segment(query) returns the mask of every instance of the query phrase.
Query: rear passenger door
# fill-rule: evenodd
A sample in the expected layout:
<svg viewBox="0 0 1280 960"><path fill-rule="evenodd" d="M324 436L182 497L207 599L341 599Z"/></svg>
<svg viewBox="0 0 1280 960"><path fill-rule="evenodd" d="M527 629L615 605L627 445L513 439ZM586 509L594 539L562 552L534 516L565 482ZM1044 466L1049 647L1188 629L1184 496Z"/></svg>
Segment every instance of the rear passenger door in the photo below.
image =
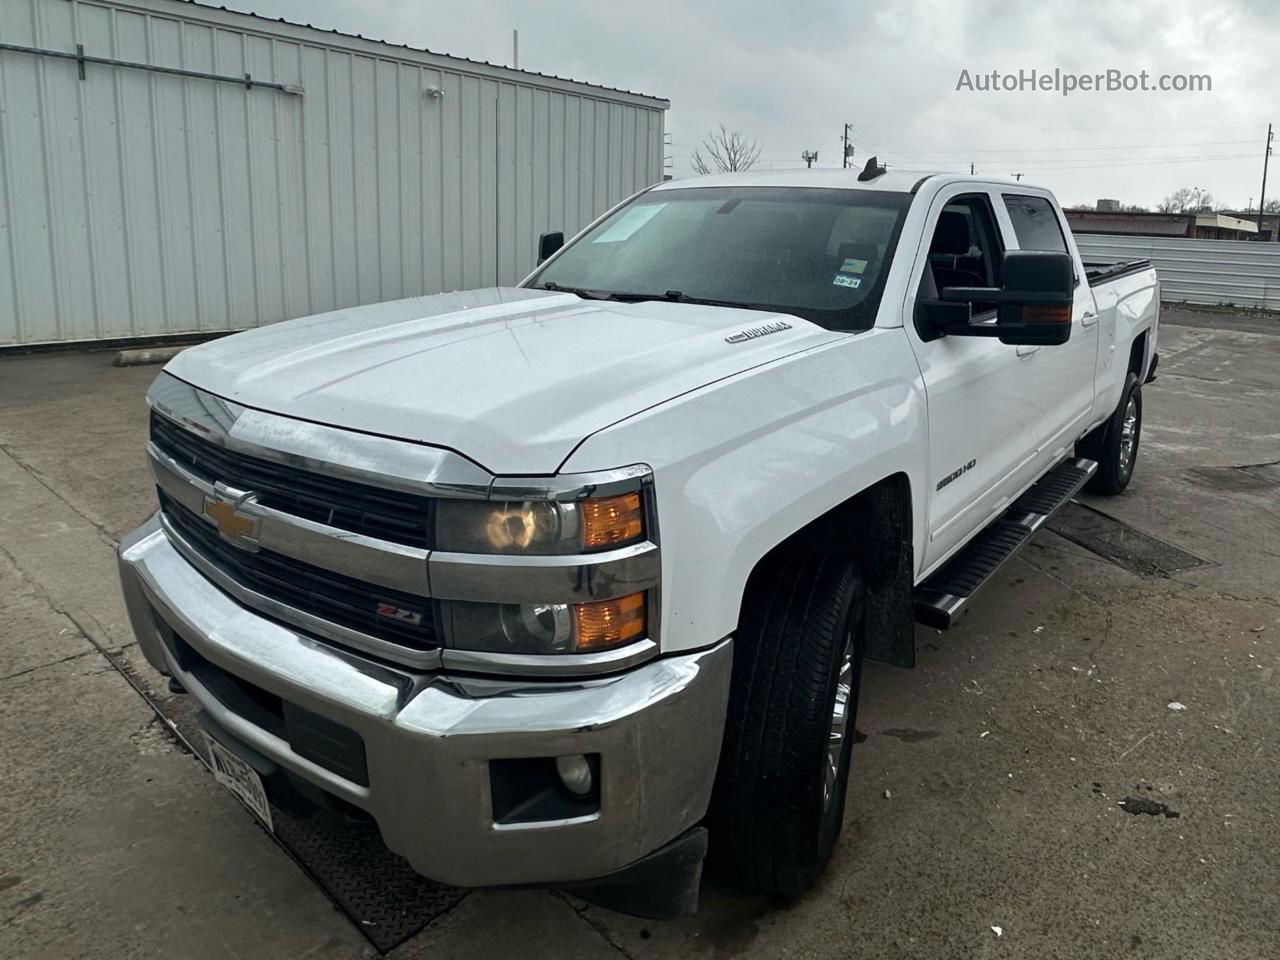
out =
<svg viewBox="0 0 1280 960"><path fill-rule="evenodd" d="M1037 467L1043 469L1067 451L1090 421L1094 397L1094 375L1098 344L1098 315L1093 296L1077 262L1071 336L1065 344L1050 346L1019 346L1017 352L1035 385L1041 418L1033 429ZM1071 253L1056 204L1047 195L1029 190L1025 193L1003 192L998 207L1005 223L1011 246L1020 249Z"/></svg>

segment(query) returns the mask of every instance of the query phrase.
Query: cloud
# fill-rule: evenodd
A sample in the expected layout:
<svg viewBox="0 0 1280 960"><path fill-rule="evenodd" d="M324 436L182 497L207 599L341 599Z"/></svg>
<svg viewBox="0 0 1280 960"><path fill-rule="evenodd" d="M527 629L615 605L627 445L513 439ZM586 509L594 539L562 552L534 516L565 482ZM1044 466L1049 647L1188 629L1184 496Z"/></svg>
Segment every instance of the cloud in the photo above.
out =
<svg viewBox="0 0 1280 960"><path fill-rule="evenodd" d="M1280 49L1280 5L1270 0L1131 0L1127 4L1090 0L1064 6L1003 0L907 0L878 4L801 0L614 3L421 0L242 0L256 12L492 62L510 63L512 29L519 29L522 67L668 97L676 175L689 175L688 160L704 133L722 121L760 141L763 165L797 167L802 149L818 149L821 165L838 164L842 123L852 123L858 163L873 151L892 166L1016 172L1054 188L1065 202L1092 201L1102 196L1151 205L1180 185L1202 185L1225 202L1241 205L1258 194L1267 116L1276 88L1272 51ZM959 73L1031 69L1092 74L1108 71L1211 75L1212 92L990 93L955 91Z"/></svg>

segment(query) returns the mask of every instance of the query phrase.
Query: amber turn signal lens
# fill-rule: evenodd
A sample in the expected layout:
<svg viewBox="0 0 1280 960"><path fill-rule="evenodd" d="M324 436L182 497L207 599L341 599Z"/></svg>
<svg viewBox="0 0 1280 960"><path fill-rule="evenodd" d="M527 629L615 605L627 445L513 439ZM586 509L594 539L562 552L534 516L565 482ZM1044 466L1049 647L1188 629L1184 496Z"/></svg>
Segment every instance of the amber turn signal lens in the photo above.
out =
<svg viewBox="0 0 1280 960"><path fill-rule="evenodd" d="M1071 323L1072 317L1072 307L1068 305L1029 305L1023 307L1023 321L1027 323Z"/></svg>
<svg viewBox="0 0 1280 960"><path fill-rule="evenodd" d="M646 629L645 593L636 593L616 599L573 606L576 642L574 650L581 653L607 650L643 637Z"/></svg>
<svg viewBox="0 0 1280 960"><path fill-rule="evenodd" d="M588 550L627 543L640 537L643 531L643 526L640 495L634 492L613 497L585 500L580 505L582 547Z"/></svg>

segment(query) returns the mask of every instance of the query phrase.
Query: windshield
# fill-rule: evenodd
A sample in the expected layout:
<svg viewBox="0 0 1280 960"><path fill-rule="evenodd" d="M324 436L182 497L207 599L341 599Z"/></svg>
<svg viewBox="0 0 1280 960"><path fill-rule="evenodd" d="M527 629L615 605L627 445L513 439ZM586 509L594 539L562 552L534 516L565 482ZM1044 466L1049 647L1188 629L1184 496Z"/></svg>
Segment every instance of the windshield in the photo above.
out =
<svg viewBox="0 0 1280 960"><path fill-rule="evenodd" d="M567 289L618 299L664 299L711 302L794 314L832 329L866 329L872 325L910 194L856 189L741 187L655 189L640 196L591 229L530 279L527 286Z"/></svg>

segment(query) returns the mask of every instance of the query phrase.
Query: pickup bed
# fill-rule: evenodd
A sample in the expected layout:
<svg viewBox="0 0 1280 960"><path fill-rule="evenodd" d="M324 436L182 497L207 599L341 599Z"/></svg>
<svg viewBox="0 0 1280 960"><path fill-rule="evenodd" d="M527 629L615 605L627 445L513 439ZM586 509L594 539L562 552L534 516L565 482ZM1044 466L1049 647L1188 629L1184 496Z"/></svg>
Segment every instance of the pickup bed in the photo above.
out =
<svg viewBox="0 0 1280 960"><path fill-rule="evenodd" d="M820 875L842 824L863 659L913 665L915 623L947 628L986 579L1081 487L1114 495L1130 484L1140 444L1143 382L1155 371L1160 287L1149 263L1086 267L1053 195L1024 182L890 173L872 163L863 171L739 174L664 183L628 199L570 241L544 234L539 267L520 286L450 293L352 308L250 331L184 351L165 368L148 395L158 512L120 545L122 588L147 661L199 703L218 775L269 823L271 804L372 818L387 844L423 874L456 885L555 884L614 907L659 917L693 909L707 850L746 885L799 895Z"/></svg>

